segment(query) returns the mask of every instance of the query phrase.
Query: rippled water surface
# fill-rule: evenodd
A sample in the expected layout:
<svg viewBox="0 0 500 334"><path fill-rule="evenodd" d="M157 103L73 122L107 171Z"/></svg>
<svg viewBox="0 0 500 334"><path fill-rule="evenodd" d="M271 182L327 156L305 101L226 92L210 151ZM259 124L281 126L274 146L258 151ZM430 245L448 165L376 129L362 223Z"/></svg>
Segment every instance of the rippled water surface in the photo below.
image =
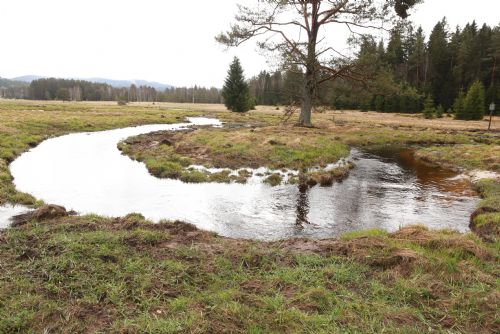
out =
<svg viewBox="0 0 500 334"><path fill-rule="evenodd" d="M455 178L455 173L425 166L414 161L410 151L396 151L364 152L353 150L350 157L357 165L347 180L328 188L316 187L302 192L297 186L285 185L272 188L254 177L248 184L187 184L174 180L161 180L150 175L144 164L136 162L121 154L117 147L119 141L128 137L159 130L176 130L184 128L189 124L149 125L101 132L73 134L47 140L10 164L17 188L49 203L58 204L81 213L93 213L109 216L122 216L132 212L137 212L152 220L177 219L192 223L203 229L214 231L226 236L269 240L296 237L332 237L348 231L370 228L393 230L408 224L424 224L434 228L450 228L462 231L468 231L468 218L478 201L465 182ZM191 122L196 125L220 125L218 120L192 117Z"/></svg>

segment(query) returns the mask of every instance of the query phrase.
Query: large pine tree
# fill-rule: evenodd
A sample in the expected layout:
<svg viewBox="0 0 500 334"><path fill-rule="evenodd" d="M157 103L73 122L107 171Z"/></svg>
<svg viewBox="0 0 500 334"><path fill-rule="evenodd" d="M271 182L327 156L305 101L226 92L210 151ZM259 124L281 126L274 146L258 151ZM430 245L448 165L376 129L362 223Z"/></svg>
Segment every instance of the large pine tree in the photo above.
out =
<svg viewBox="0 0 500 334"><path fill-rule="evenodd" d="M430 36L428 45L430 78L431 82L430 89L431 94L437 103L442 105L446 108L448 108L452 105L453 99L453 88L449 84L452 78L451 71L451 56L448 43L448 36L446 19L444 19L435 26Z"/></svg>
<svg viewBox="0 0 500 334"><path fill-rule="evenodd" d="M230 66L224 86L222 90L222 95L224 99L225 106L230 110L234 112L245 112L250 109L249 96L250 98L248 84L245 82L243 69L239 60L236 56Z"/></svg>

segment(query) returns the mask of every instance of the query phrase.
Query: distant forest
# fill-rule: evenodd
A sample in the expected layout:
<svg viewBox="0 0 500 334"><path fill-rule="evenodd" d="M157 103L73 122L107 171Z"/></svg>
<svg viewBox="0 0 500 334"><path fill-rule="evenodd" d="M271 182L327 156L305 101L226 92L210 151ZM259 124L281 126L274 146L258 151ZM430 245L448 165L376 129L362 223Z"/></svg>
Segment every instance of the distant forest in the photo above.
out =
<svg viewBox="0 0 500 334"><path fill-rule="evenodd" d="M349 42L358 47L355 61L359 68L369 78L364 82L338 80L325 83L318 88L317 105L330 106L337 109L351 109L372 110L388 112L418 112L423 110L426 97L432 97L436 107L440 106L445 110L450 109L461 91L466 92L475 81L479 81L486 90L486 104L495 101L499 106L500 90L500 77L498 73L500 57L500 25L493 28L485 24L480 29L474 22L450 32L446 20L437 23L427 39L421 27L416 28L410 23L398 25L391 31L388 43L369 35L361 36ZM256 104L284 104L300 102L301 72L293 69L283 73L279 72L271 73L263 72L249 81L250 90L255 99Z"/></svg>
<svg viewBox="0 0 500 334"><path fill-rule="evenodd" d="M367 77L365 82L339 80L325 83L318 88L317 104L338 109L354 109L412 113L422 111L426 97L432 97L436 107L440 106L445 110L450 109L461 91L466 92L475 81L479 81L486 90L486 104L496 101L499 105L500 89L498 71L500 56L500 25L493 27L486 25L480 27L474 22L452 31L448 28L447 21L444 19L437 23L428 38L424 34L422 28L417 28L409 22L396 26L391 32L387 43L373 36L365 35L351 39L350 42L357 50L354 61ZM169 88L164 91L158 91L151 87L131 85L127 88L116 88L109 85L79 80L55 79L41 79L33 81L30 85L0 78L0 98L23 98L41 100L107 101L203 103L223 103L220 90L216 88L192 87ZM301 70L290 67L287 71L263 72L248 81L250 91L256 105L281 105L299 103L302 78Z"/></svg>

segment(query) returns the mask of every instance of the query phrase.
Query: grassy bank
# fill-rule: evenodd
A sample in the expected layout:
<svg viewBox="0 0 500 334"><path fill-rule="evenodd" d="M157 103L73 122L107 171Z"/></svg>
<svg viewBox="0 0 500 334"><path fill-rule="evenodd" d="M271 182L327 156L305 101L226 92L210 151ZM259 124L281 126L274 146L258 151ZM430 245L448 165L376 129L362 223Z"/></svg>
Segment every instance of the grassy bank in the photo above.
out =
<svg viewBox="0 0 500 334"><path fill-rule="evenodd" d="M500 184L499 180L487 179L478 181L475 186L483 199L480 203L478 209L471 215L471 229L485 240L491 242L498 242L500 237Z"/></svg>
<svg viewBox="0 0 500 334"><path fill-rule="evenodd" d="M420 149L417 153L417 157L428 162L438 164L444 167L453 168L461 168L467 170L487 170L496 172L500 172L500 146L497 139L494 143L487 144L440 146L436 146Z"/></svg>
<svg viewBox="0 0 500 334"><path fill-rule="evenodd" d="M496 249L471 235L460 235L449 231L431 232L419 227L407 228L391 235L379 230L348 235L341 239L318 241L298 240L270 243L225 239L181 223L150 224L136 214L122 219L106 219L92 216L62 218L41 222L33 221L23 226L0 232L0 333L57 332L87 333L92 332L140 333L244 333L300 332L319 333L346 332L381 333L461 332L490 333L498 327L497 316L498 302Z"/></svg>

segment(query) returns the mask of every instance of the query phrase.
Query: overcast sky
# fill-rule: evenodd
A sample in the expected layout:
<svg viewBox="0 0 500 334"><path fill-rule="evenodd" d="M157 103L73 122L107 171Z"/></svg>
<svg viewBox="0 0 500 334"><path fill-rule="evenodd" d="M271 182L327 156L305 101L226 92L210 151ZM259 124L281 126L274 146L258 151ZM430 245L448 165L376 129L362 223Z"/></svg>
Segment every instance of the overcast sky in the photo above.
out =
<svg viewBox="0 0 500 334"><path fill-rule="evenodd" d="M144 79L180 86L200 85L221 87L230 60L236 55L240 57L248 77L267 67L265 58L256 51L255 44L251 42L240 48L226 51L214 41L214 36L228 27L236 10L236 3L257 1L245 0L183 0L0 0L0 76L9 78L30 74L60 77L102 77L114 79ZM500 0L426 0L412 16L412 21L422 25L427 35L437 21L446 16L451 27L464 24L475 19L479 24L486 23L496 25L500 23Z"/></svg>

